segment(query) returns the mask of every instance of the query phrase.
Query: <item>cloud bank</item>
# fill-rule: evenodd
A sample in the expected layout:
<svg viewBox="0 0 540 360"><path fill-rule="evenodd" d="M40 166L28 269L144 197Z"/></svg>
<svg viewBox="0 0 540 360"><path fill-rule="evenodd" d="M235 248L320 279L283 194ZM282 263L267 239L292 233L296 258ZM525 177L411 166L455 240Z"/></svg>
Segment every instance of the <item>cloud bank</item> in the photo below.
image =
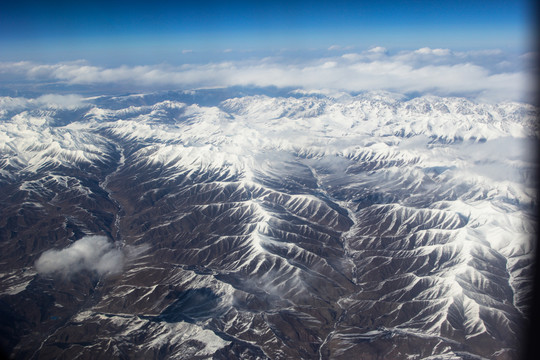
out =
<svg viewBox="0 0 540 360"><path fill-rule="evenodd" d="M68 276L84 270L95 271L98 275L103 275L117 273L122 269L124 261L124 255L121 250L117 249L105 236L87 236L75 242L66 248L59 250L49 250L43 253L40 258L36 261L35 266L38 272L45 275L50 274L59 274L64 276Z"/></svg>
<svg viewBox="0 0 540 360"><path fill-rule="evenodd" d="M327 89L353 92L381 90L403 93L415 93L445 96L463 96L490 102L509 101L526 101L532 97L530 77L524 66L526 56L509 55L499 50L456 52L446 49L423 48L391 54L383 47L376 47L359 52L349 52L345 49L336 54L315 58L292 59L283 56L237 61L228 61L204 64L123 66L110 68L91 65L83 61L51 64L38 64L30 62L0 63L0 78L4 84L11 81L52 82L68 85L87 86L104 86L113 84L148 89L156 89L246 86L268 86L302 88L306 90Z"/></svg>

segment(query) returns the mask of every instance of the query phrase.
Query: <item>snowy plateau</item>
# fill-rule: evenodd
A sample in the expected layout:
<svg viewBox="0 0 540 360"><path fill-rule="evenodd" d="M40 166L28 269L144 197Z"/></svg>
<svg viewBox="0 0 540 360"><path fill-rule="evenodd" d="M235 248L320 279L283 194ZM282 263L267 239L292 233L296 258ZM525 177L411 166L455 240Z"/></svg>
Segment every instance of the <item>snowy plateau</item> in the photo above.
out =
<svg viewBox="0 0 540 360"><path fill-rule="evenodd" d="M0 97L0 346L9 358L25 359L518 359L529 315L533 281L536 192L535 144L538 138L534 106L513 102L494 104L474 102L463 98L426 96L409 98L394 93L370 92L360 94L289 92L278 96L219 90L85 97L62 95L43 97Z"/></svg>

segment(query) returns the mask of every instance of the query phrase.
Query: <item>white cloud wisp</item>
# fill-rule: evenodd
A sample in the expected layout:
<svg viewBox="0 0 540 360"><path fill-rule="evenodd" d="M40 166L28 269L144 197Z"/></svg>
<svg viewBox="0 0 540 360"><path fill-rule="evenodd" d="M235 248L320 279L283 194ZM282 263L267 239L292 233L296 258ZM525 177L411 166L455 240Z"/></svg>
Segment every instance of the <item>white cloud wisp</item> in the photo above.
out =
<svg viewBox="0 0 540 360"><path fill-rule="evenodd" d="M38 273L43 274L59 274L65 276L69 276L75 273L85 270L94 271L100 275L112 274L120 272L124 263L124 255L122 251L114 247L113 243L109 242L105 236L87 236L60 250L48 250L42 254L35 264Z"/></svg>

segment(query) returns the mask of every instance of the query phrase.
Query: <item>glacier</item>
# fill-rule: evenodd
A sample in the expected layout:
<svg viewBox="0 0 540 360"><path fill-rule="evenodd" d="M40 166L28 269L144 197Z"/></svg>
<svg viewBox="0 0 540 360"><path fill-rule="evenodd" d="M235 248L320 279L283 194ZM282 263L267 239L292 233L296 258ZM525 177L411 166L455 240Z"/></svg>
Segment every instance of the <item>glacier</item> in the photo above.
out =
<svg viewBox="0 0 540 360"><path fill-rule="evenodd" d="M17 358L73 357L213 359L349 359L361 353L365 359L482 359L518 359L530 313L535 257L536 172L535 151L538 134L535 106L517 102L483 103L456 97L419 96L411 98L388 92L314 94L293 92L282 96L230 92L225 98L209 90L115 96L71 97L69 102L51 105L38 99L7 97L0 98L0 240L3 251L0 259L1 347ZM66 250L87 236L105 236L123 256L123 268L113 273L97 273L89 266L74 269L68 278L36 271L36 263L45 252Z"/></svg>

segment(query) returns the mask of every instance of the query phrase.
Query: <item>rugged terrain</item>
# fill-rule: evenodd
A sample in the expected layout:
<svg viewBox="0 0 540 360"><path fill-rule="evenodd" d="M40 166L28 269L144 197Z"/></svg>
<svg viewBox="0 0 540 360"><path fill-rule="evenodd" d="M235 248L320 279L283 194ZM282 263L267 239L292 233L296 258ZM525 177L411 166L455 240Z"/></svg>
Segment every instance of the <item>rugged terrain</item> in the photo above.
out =
<svg viewBox="0 0 540 360"><path fill-rule="evenodd" d="M460 98L422 97L408 99L391 93L339 94L327 95L292 92L285 96L227 94L204 91L92 97L73 105L44 104L34 98L0 97L0 344L7 354L16 359L82 358L141 359L424 359L517 359L528 317L535 246L533 239L536 209L534 147L537 137L532 106L517 103L483 104Z"/></svg>

